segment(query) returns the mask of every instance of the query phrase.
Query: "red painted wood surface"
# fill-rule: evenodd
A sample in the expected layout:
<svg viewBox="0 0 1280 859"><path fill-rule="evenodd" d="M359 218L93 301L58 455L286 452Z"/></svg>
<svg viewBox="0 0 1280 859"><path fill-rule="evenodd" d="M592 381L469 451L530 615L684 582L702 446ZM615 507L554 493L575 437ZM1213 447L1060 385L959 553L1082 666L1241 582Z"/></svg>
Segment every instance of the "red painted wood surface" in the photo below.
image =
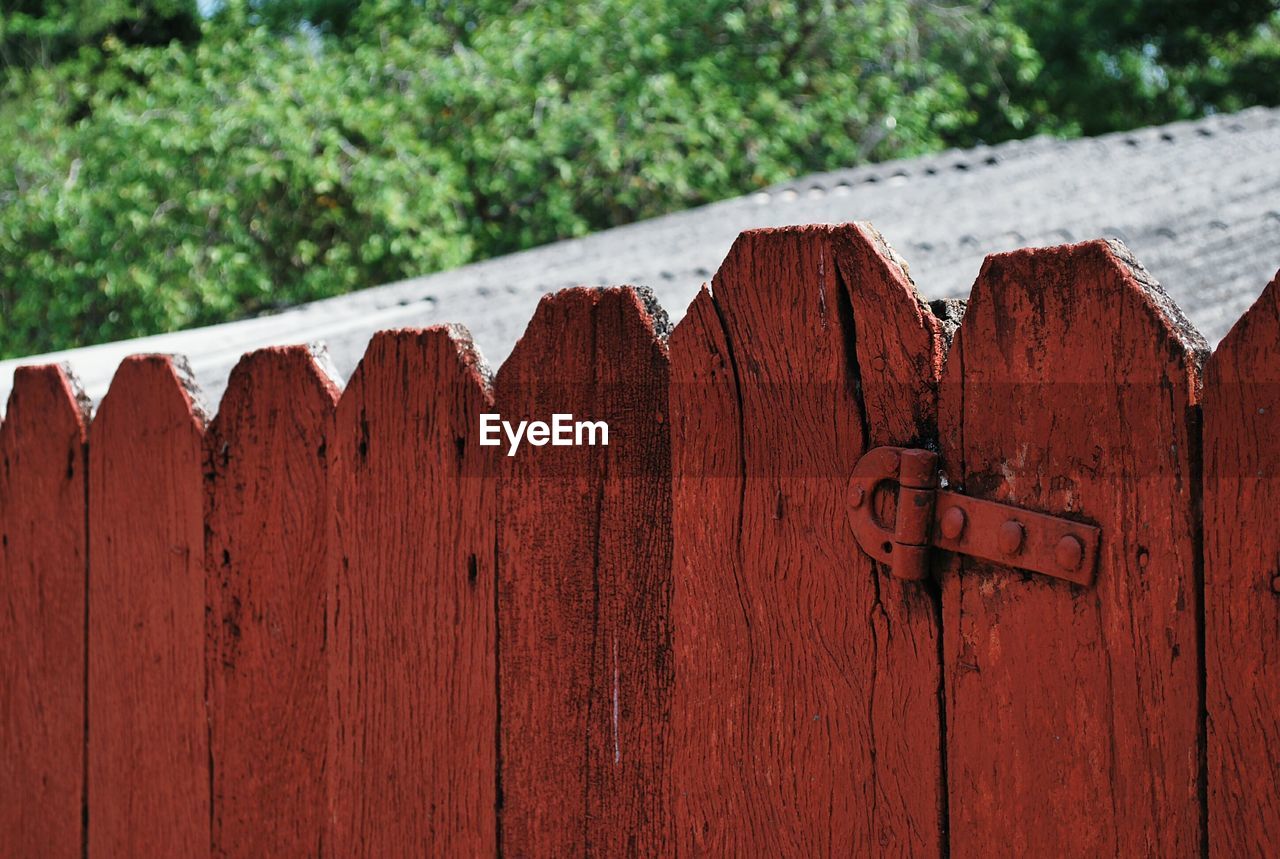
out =
<svg viewBox="0 0 1280 859"><path fill-rule="evenodd" d="M926 585L901 583L860 552L847 522L847 481L861 452L876 445L912 443L933 436L942 337L939 323L921 303L903 269L873 230L860 225L747 232L738 239L707 292L700 293L671 338L675 550L675 670L673 788L677 841L684 852L712 855L937 855L941 850L942 810L937 604Z"/></svg>
<svg viewBox="0 0 1280 859"><path fill-rule="evenodd" d="M240 359L207 436L206 526L210 740L213 768L213 845L216 856L318 856L326 820L325 759L328 714L325 638L328 556L327 446L337 390L304 346L257 351Z"/></svg>
<svg viewBox="0 0 1280 859"><path fill-rule="evenodd" d="M501 708L502 836L506 854L515 856L658 855L666 852L667 800L661 788L670 686L670 449L666 416L668 377L665 349L655 335L655 319L637 291L573 289L546 297L494 383L497 409L505 420L550 420L553 412L609 422L608 447L523 446L512 458L498 452L504 479L501 492L499 570Z"/></svg>
<svg viewBox="0 0 1280 859"><path fill-rule="evenodd" d="M324 846L330 856L492 856L496 841L496 690L494 585L496 491L477 440L479 414L490 407L479 363L464 330L434 328L376 334L340 401L330 451L330 478L335 501L331 557L333 584L330 600L330 827Z"/></svg>
<svg viewBox="0 0 1280 859"><path fill-rule="evenodd" d="M341 399L304 348L264 350L244 359L207 434L182 372L160 355L126 360L90 428L67 376L53 367L20 370L0 434L0 855L600 855L1238 856L1280 854L1280 538L1271 522L1280 494L1280 279L1236 326L1206 368L1202 420L1196 409L1203 343L1125 250L1102 242L997 255L986 262L942 380L943 333L891 252L869 227L850 225L746 232L671 337L669 366L660 311L632 289L572 290L545 299L490 394L477 355L457 328L380 333ZM1102 526L1097 584L1087 588L968 558L937 565L942 585L902 583L859 551L848 522L847 478L861 452L878 445L928 446L938 439L952 489ZM493 411L514 422L565 413L610 424L609 447L480 447L479 416Z"/></svg>
<svg viewBox="0 0 1280 859"><path fill-rule="evenodd" d="M1203 342L1159 289L1121 247L1098 242L993 255L984 264L948 359L940 406L945 471L967 494L1094 522L1103 528L1096 584L1085 587L967 559L946 575L943 588L951 856L1190 856L1201 850L1201 738L1198 646L1197 439L1194 410Z"/></svg>
<svg viewBox="0 0 1280 859"><path fill-rule="evenodd" d="M210 842L210 782L205 677L205 609L203 427L183 375L165 356L138 356L123 361L90 429L89 460L88 784L89 854L97 856L207 856Z"/></svg>
<svg viewBox="0 0 1280 859"><path fill-rule="evenodd" d="M85 642L84 634L86 555L85 410L67 376L56 366L19 368L0 432L0 853L12 856L73 857L81 854L84 748Z"/></svg>
<svg viewBox="0 0 1280 859"><path fill-rule="evenodd" d="M1204 503L1208 772L1210 844L1214 856L1280 856L1280 736L1280 534L1275 525L1280 506L1280 280L1279 276L1218 346L1206 368L1204 394Z"/></svg>

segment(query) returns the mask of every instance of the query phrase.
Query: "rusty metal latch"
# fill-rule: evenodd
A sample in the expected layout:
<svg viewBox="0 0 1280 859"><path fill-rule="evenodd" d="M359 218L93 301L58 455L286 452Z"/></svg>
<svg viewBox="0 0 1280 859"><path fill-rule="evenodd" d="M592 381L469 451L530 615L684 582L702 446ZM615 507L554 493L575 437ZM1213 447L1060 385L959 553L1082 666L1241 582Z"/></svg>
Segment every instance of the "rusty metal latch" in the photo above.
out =
<svg viewBox="0 0 1280 859"><path fill-rule="evenodd" d="M896 578L915 581L927 578L929 551L934 548L955 552L1085 585L1093 584L1101 529L1083 523L968 496L938 488L937 454L928 450L881 446L867 452L857 463L849 484L850 520L861 548L871 557L888 565ZM895 523L891 528L877 520L875 496L881 484L898 483Z"/></svg>

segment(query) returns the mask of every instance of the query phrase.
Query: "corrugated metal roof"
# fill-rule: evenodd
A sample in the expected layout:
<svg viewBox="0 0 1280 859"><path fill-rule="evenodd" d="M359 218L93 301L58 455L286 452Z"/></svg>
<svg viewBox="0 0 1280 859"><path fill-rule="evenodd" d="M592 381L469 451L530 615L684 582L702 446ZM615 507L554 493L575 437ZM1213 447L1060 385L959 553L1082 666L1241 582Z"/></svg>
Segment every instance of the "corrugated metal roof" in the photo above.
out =
<svg viewBox="0 0 1280 859"><path fill-rule="evenodd" d="M423 277L374 288L248 320L0 363L0 396L7 397L14 366L27 363L67 362L95 402L105 393L118 362L129 353L152 352L185 353L208 402L216 403L240 354L262 346L304 342L326 343L337 372L349 376L376 330L451 322L467 325L481 350L495 366L511 351L542 294L572 285L649 285L675 321L679 319L701 284L710 278L740 230L758 227L859 220L872 222L905 259L922 294L928 299L964 297L987 253L1106 237L1123 239L1213 345L1220 339L1280 267L1280 109L1254 109L1241 113L1070 142L1039 138L809 176L743 197Z"/></svg>

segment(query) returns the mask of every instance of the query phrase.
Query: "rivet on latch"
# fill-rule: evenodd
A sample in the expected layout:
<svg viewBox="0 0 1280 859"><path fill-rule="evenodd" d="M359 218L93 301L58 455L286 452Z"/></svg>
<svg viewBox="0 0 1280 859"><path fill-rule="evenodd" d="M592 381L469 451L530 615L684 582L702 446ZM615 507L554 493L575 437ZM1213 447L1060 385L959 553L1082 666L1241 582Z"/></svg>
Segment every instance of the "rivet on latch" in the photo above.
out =
<svg viewBox="0 0 1280 859"><path fill-rule="evenodd" d="M998 548L1006 555L1014 555L1018 553L1022 546L1025 534L1023 526L1015 520L1010 520L1001 525L998 534Z"/></svg>
<svg viewBox="0 0 1280 859"><path fill-rule="evenodd" d="M1274 576L1271 581L1271 588L1274 593L1280 594L1280 575Z"/></svg>
<svg viewBox="0 0 1280 859"><path fill-rule="evenodd" d="M941 518L940 529L943 536L950 540L956 540L960 538L964 531L967 523L965 513L958 507L951 507L946 510Z"/></svg>
<svg viewBox="0 0 1280 859"><path fill-rule="evenodd" d="M1083 557L1084 548L1082 542L1076 537L1072 535L1065 535L1059 542L1055 550L1055 559L1059 566L1068 571L1076 570Z"/></svg>

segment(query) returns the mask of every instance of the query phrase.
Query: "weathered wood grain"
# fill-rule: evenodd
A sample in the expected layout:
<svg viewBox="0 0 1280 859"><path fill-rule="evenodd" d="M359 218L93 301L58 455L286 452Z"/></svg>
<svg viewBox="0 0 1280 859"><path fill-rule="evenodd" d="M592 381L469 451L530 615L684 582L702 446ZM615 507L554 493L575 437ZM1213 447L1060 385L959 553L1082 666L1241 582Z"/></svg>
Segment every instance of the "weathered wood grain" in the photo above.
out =
<svg viewBox="0 0 1280 859"><path fill-rule="evenodd" d="M136 356L123 361L90 429L89 468L88 772L89 855L102 856L207 856L210 845L210 782L205 664L205 610L203 424L182 369L166 356Z"/></svg>
<svg viewBox="0 0 1280 859"><path fill-rule="evenodd" d="M305 346L261 350L245 356L233 371L218 414L207 432L206 539L210 745L213 763L213 849L216 856L319 856L326 818L325 761L328 714L325 636L328 571L327 540L329 517L326 452L337 391Z"/></svg>
<svg viewBox="0 0 1280 859"><path fill-rule="evenodd" d="M72 857L81 855L84 750L85 686L86 527L85 428L87 410L66 374L56 366L18 368L0 433L0 853L12 856Z"/></svg>
<svg viewBox="0 0 1280 859"><path fill-rule="evenodd" d="M1159 288L1118 243L1097 242L995 255L986 260L947 361L940 412L945 470L967 494L1097 523L1103 529L1096 582L1089 588L967 559L945 575L943 589L951 856L1191 856L1201 849L1201 736L1198 640L1198 434L1195 407L1203 342Z"/></svg>
<svg viewBox="0 0 1280 859"><path fill-rule="evenodd" d="M553 412L609 422L608 447L523 446L513 457L502 456L499 569L502 820L504 853L515 856L662 855L667 824L667 799L662 790L670 687L670 458L667 410L668 368L664 345L658 340L666 317L645 295L630 289L571 289L545 298L495 382L496 409L507 420L550 420Z"/></svg>
<svg viewBox="0 0 1280 859"><path fill-rule="evenodd" d="M481 856L495 853L497 709L495 594L496 490L483 465L489 449L477 444L479 415L490 403L479 360L462 329L435 328L381 333L374 337L338 405L329 466L334 505L329 616L330 688L330 827L324 847L329 856Z"/></svg>
<svg viewBox="0 0 1280 859"><path fill-rule="evenodd" d="M847 482L859 455L875 445L924 443L934 436L942 330L881 238L864 224L745 232L672 335L672 434L674 479L675 661L673 788L677 842L682 852L709 855L939 855L943 830L937 604L927 585L902 583L860 552L847 522Z"/></svg>
<svg viewBox="0 0 1280 859"><path fill-rule="evenodd" d="M1206 367L1203 401L1204 431L1205 628L1208 735L1209 842L1213 856L1280 856L1280 680L1280 533L1275 524L1280 507L1280 280L1278 276L1218 346Z"/></svg>

